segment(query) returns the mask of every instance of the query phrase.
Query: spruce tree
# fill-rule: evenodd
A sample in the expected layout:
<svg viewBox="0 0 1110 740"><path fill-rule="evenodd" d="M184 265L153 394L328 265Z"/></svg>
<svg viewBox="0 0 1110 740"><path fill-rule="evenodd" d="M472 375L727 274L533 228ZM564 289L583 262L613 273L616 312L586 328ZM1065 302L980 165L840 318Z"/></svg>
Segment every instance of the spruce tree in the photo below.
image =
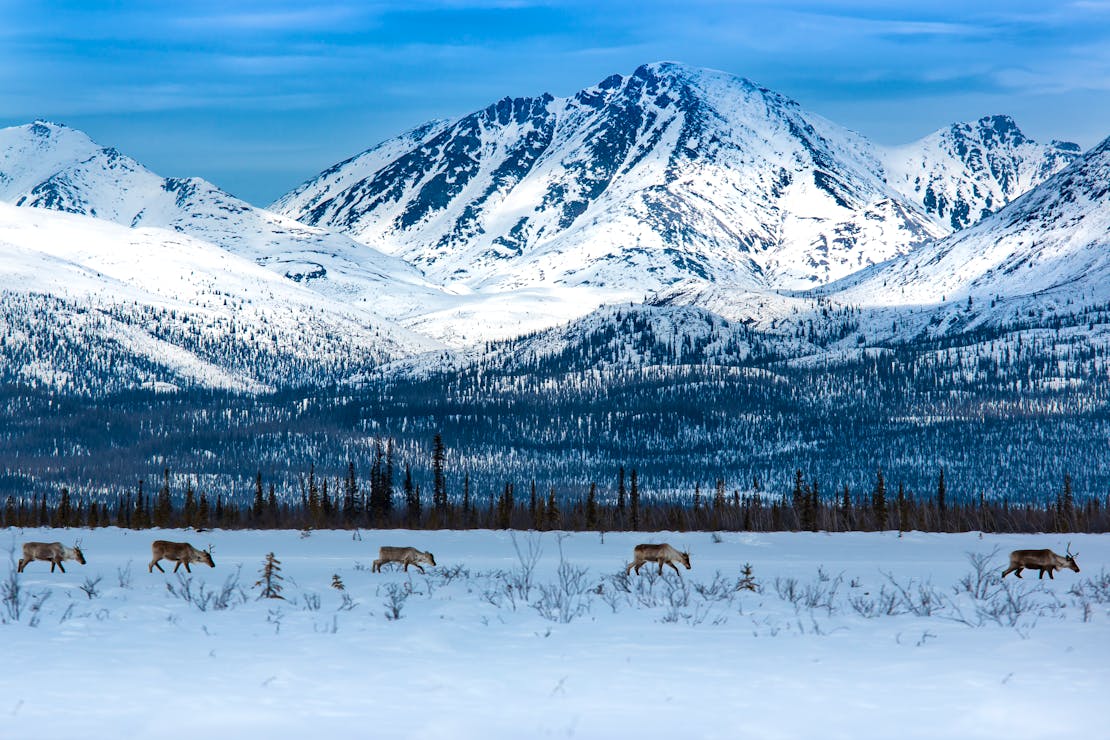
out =
<svg viewBox="0 0 1110 740"><path fill-rule="evenodd" d="M801 520L803 516L803 511L805 504L805 487L803 474L800 469L796 469L794 485L791 502L796 516Z"/></svg>
<svg viewBox="0 0 1110 740"><path fill-rule="evenodd" d="M172 509L172 504L169 485L169 470L165 467L163 485L159 491L155 506L153 512L153 522L156 527L164 528L171 525Z"/></svg>
<svg viewBox="0 0 1110 740"><path fill-rule="evenodd" d="M355 473L354 462L349 460L346 480L345 485L343 505L343 516L345 523L349 526L355 521L359 513L358 508L358 488Z"/></svg>
<svg viewBox="0 0 1110 740"><path fill-rule="evenodd" d="M1059 531L1072 531L1076 526L1076 500L1071 492L1071 473L1063 473L1063 489L1060 494L1058 507L1060 519Z"/></svg>
<svg viewBox="0 0 1110 740"><path fill-rule="evenodd" d="M498 501L497 512L497 529L507 529L511 527L512 515L515 507L513 485L514 484L506 482L502 495Z"/></svg>
<svg viewBox="0 0 1110 740"><path fill-rule="evenodd" d="M383 516L387 519L392 513L393 503L392 498L394 487L394 442L392 437L387 439L386 458L386 462L382 481L381 508Z"/></svg>
<svg viewBox="0 0 1110 740"><path fill-rule="evenodd" d="M435 510L442 515L447 511L447 497L444 466L445 466L445 449L441 434L437 433L434 437L433 446L433 502Z"/></svg>
<svg viewBox="0 0 1110 740"><path fill-rule="evenodd" d="M183 514L184 521L183 525L187 527L197 527L197 507L194 490L191 481L187 479L186 484L186 490Z"/></svg>
<svg viewBox="0 0 1110 740"><path fill-rule="evenodd" d="M138 491L136 497L136 501L134 513L132 519L132 526L137 529L143 529L147 527L146 516L144 509L145 503L145 497L143 491L144 482L141 478L138 483Z"/></svg>
<svg viewBox="0 0 1110 740"><path fill-rule="evenodd" d="M586 504L585 515L585 527L589 530L597 530L599 521L598 517L597 494L597 487L596 483L591 483Z"/></svg>
<svg viewBox="0 0 1110 740"><path fill-rule="evenodd" d="M413 482L410 464L406 463L405 468L405 476L403 484L403 489L405 498L407 518L412 526L418 526L421 518L421 505L418 488L415 487Z"/></svg>
<svg viewBox="0 0 1110 740"><path fill-rule="evenodd" d="M818 531L819 525L818 517L819 511L819 498L818 481L815 479L811 485L809 498L807 504L808 530L814 532Z"/></svg>
<svg viewBox="0 0 1110 740"><path fill-rule="evenodd" d="M266 556L263 566L260 570L260 578L254 585L261 588L260 598L283 599L281 595L283 576L280 575L281 567L273 552L269 552Z"/></svg>
<svg viewBox="0 0 1110 740"><path fill-rule="evenodd" d="M462 517L463 521L462 526L465 528L469 528L471 520L471 507L470 484L469 472L465 472L464 477L462 511Z"/></svg>
<svg viewBox="0 0 1110 740"><path fill-rule="evenodd" d="M320 505L319 490L315 478L314 463L310 463L310 471L308 481L308 512L310 519L314 524L318 522L320 514ZM217 515L219 519L219 512ZM219 505L219 499L217 501Z"/></svg>
<svg viewBox="0 0 1110 740"><path fill-rule="evenodd" d="M900 481L898 487L897 500L896 498L899 537L901 537L906 529L908 509L903 483Z"/></svg>
<svg viewBox="0 0 1110 740"><path fill-rule="evenodd" d="M197 515L197 523L199 528L209 528L211 521L211 516L210 505L206 492L201 492L199 499Z"/></svg>
<svg viewBox="0 0 1110 740"><path fill-rule="evenodd" d="M887 513L886 491L884 477L880 467L877 471L876 482L872 497L872 510L875 521L876 530L884 531L886 527Z"/></svg>
<svg viewBox="0 0 1110 740"><path fill-rule="evenodd" d="M557 504L555 488L553 486L550 490L545 513L548 529L554 530L561 529L562 525L562 516Z"/></svg>
<svg viewBox="0 0 1110 740"><path fill-rule="evenodd" d="M841 514L844 524L844 530L851 530L853 526L852 515L852 503L849 488L847 484L845 484L842 491L841 508Z"/></svg>
<svg viewBox="0 0 1110 740"><path fill-rule="evenodd" d="M59 504L55 513L55 521L54 526L61 527L71 527L73 515L69 491L67 487L62 487L61 491ZM45 504L45 495L43 499Z"/></svg>
<svg viewBox="0 0 1110 740"><path fill-rule="evenodd" d="M278 523L278 505L274 483L272 482L268 486L267 507L267 518L270 526L276 526Z"/></svg>
<svg viewBox="0 0 1110 740"><path fill-rule="evenodd" d="M254 499L252 507L252 516L255 521L261 520L264 509L264 503L262 479L261 471L259 470L256 475L255 486Z"/></svg>
<svg viewBox="0 0 1110 740"><path fill-rule="evenodd" d="M720 512L724 509L725 503L725 481L721 478L717 478L713 505L715 512Z"/></svg>
<svg viewBox="0 0 1110 740"><path fill-rule="evenodd" d="M947 530L947 515L946 486L944 472L942 467L939 472L936 500L936 504L939 521L939 528L942 532Z"/></svg>
<svg viewBox="0 0 1110 740"><path fill-rule="evenodd" d="M639 529L640 525L640 496L638 484L638 474L635 468L631 471L630 478L630 486L629 497L631 526L634 531Z"/></svg>
<svg viewBox="0 0 1110 740"><path fill-rule="evenodd" d="M624 520L626 505L625 470L622 465L619 469L618 495L617 506L619 524L620 528L624 529Z"/></svg>

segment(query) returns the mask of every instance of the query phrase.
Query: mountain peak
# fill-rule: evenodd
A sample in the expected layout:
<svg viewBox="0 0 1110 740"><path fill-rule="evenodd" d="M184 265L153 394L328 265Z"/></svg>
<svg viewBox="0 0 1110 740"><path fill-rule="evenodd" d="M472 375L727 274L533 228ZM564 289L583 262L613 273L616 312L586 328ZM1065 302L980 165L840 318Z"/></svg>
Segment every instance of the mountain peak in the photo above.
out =
<svg viewBox="0 0 1110 740"><path fill-rule="evenodd" d="M994 115L946 129L894 154L805 109L795 101L735 74L660 60L636 67L629 75L614 74L567 97L505 98L455 121L398 137L324 171L275 203L275 210L304 222L342 230L363 243L405 258L438 283L484 292L551 286L614 290L613 300L646 295L687 279L742 285L752 289L813 287L897 255L979 220L1046 178L1073 158L1066 150L1038 145L1025 137L1010 116Z"/></svg>

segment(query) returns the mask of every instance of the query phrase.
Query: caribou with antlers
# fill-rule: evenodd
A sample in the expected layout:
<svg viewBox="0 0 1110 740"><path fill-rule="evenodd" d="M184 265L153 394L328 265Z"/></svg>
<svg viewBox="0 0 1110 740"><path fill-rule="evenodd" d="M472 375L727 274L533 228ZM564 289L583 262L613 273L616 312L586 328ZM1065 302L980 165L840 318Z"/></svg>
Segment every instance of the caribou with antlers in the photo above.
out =
<svg viewBox="0 0 1110 740"><path fill-rule="evenodd" d="M1003 579L1010 572L1016 572L1016 577L1021 578L1022 569L1040 569L1039 578L1043 579L1044 573L1048 572L1050 579L1054 579L1054 571L1058 569L1070 569L1078 573L1080 569L1076 562L1077 553L1071 553L1069 541L1066 554L1062 556L1055 553L1050 549L1026 550L1014 550L1010 556L1010 565L1002 574Z"/></svg>
<svg viewBox="0 0 1110 740"><path fill-rule="evenodd" d="M185 542L174 542L155 539L152 543L152 559L147 570L152 573L155 566L162 572L166 572L158 562L162 559L177 561L173 572L177 572L181 565L185 565L187 572L191 572L190 563L197 562L206 564L214 569L214 562L211 555L212 549L211 544L206 550L200 550Z"/></svg>
<svg viewBox="0 0 1110 740"><path fill-rule="evenodd" d="M51 561L51 573L56 567L65 573L65 569L61 562L68 560L74 560L83 565L86 561L80 548L80 541L78 540L73 547L67 547L58 542L49 543L37 542L27 542L22 545L22 556L18 564L18 572L23 572L26 565L35 560Z"/></svg>
<svg viewBox="0 0 1110 740"><path fill-rule="evenodd" d="M646 562L658 562L659 574L663 572L664 565L670 565L677 574L681 575L674 562L682 563L687 569L691 569L690 555L688 551L680 551L666 543L661 544L640 544L634 547L634 559L626 568L626 574L634 568L638 575L641 568Z"/></svg>

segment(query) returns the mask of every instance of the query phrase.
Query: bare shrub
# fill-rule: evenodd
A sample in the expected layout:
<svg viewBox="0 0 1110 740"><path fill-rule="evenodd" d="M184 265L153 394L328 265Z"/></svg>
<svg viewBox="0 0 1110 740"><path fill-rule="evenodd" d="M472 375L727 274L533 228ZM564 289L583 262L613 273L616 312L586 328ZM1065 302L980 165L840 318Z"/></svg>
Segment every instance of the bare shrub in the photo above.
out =
<svg viewBox="0 0 1110 740"><path fill-rule="evenodd" d="M408 582L402 583L385 583L386 599L383 603L386 609L385 615L387 620L392 621L396 621L402 618L402 612L406 602L413 593L412 585Z"/></svg>
<svg viewBox="0 0 1110 740"><path fill-rule="evenodd" d="M116 571L117 575L117 582L120 589L127 589L131 588L133 580L132 567L132 562L130 559L123 568L117 567Z"/></svg>
<svg viewBox="0 0 1110 740"><path fill-rule="evenodd" d="M868 592L850 596L848 602L852 609L859 615L866 618L874 618L882 616L895 616L905 612L900 606L900 600L897 593L889 591L882 585L878 594L873 596Z"/></svg>
<svg viewBox="0 0 1110 740"><path fill-rule="evenodd" d="M892 587L893 591L897 596L904 610L917 616L931 616L943 607L945 603L943 597L928 581L919 582L911 578L908 583L904 585L895 579L892 573L882 572Z"/></svg>
<svg viewBox="0 0 1110 740"><path fill-rule="evenodd" d="M98 591L98 585L103 577L98 575L95 579L87 576L79 587L87 596L90 600L100 595Z"/></svg>
<svg viewBox="0 0 1110 740"><path fill-rule="evenodd" d="M510 537L518 562L518 567L512 570L509 575L509 583L525 602L529 600L534 582L534 571L542 554L541 535L536 534L527 536L523 549L514 532L510 532ZM560 558L562 562L561 539L560 541Z"/></svg>
<svg viewBox="0 0 1110 740"><path fill-rule="evenodd" d="M967 553L968 560L972 567L972 572L966 575L960 580L955 588L957 594L966 593L974 599L981 600L988 598L991 591L1000 581L997 571L990 563L998 554L999 550L996 546L990 553Z"/></svg>
<svg viewBox="0 0 1110 740"><path fill-rule="evenodd" d="M218 590L211 589L202 581L198 583L194 589L194 576L178 573L177 578L179 584L175 587L171 581L166 582L167 592L193 606L203 613L210 609L217 610L226 610L246 602L248 598L245 591L239 584L240 571L238 567L235 573L229 575Z"/></svg>
<svg viewBox="0 0 1110 740"><path fill-rule="evenodd" d="M776 577L774 583L774 588L780 599L796 605L801 598L798 582L796 578L782 578Z"/></svg>
<svg viewBox="0 0 1110 740"><path fill-rule="evenodd" d="M558 541L559 557L560 561L556 573L556 582L552 584L542 584L537 587L541 596L532 604L538 613L546 619L565 624L588 612L590 607L589 594L592 590L587 576L588 568L574 565L565 560L562 545L563 536Z"/></svg>
<svg viewBox="0 0 1110 740"><path fill-rule="evenodd" d="M3 623L18 622L27 614L29 626L38 626L41 620L41 609L46 601L51 595L51 590L32 591L23 587L15 556L15 546L14 539L9 549L9 571L7 576L0 584L0 604L3 608L0 619Z"/></svg>

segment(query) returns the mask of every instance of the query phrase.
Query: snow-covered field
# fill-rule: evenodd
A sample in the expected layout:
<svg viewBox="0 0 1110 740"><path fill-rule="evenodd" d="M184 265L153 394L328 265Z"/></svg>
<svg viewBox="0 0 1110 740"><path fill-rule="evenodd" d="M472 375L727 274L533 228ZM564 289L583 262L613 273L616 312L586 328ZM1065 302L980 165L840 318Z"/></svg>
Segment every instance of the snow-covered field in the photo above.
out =
<svg viewBox="0 0 1110 740"><path fill-rule="evenodd" d="M1105 693L1110 677L1110 536L874 534L617 533L559 535L481 531L139 532L114 529L0 531L0 640L5 667L0 682L0 738L302 738L306 737L463 738L575 737L776 738L988 738L1097 737L1105 735ZM1063 571L1053 580L998 578L1011 548L1065 546L1070 540L1083 572ZM691 551L693 569L676 576L620 576L634 543L666 540ZM197 565L191 574L145 573L152 539L161 537L214 545L215 570ZM35 561L17 578L3 551L30 539L71 543L80 536L88 565L68 562L65 575ZM439 565L424 575L389 566L379 575L369 569L383 543L432 550ZM258 570L271 550L281 562L285 599L259 599ZM743 564L750 562L756 590L737 589ZM987 556L981 582L970 556ZM337 575L346 590L331 587Z"/></svg>

